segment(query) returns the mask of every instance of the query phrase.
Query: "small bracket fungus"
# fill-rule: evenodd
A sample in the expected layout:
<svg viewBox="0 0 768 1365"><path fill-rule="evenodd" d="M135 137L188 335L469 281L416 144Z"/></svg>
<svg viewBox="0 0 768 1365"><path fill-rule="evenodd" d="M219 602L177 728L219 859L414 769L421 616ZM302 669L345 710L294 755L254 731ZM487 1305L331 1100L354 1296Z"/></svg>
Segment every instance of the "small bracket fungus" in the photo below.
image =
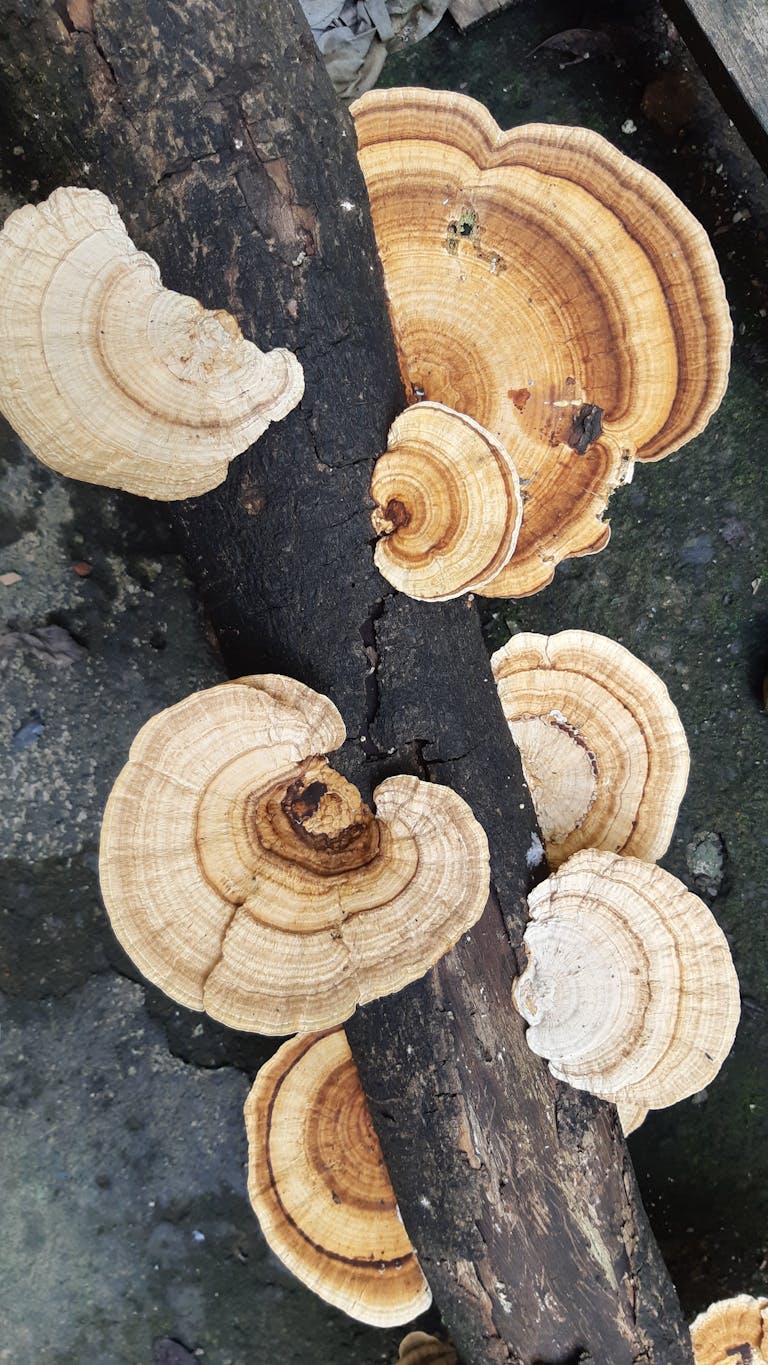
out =
<svg viewBox="0 0 768 1365"><path fill-rule="evenodd" d="M344 743L345 726L333 703L293 679L264 674L194 694L151 719L138 734L106 805L99 864L103 895L117 937L143 973L176 1000L238 1029L277 1035L338 1025L361 1003L398 990L424 974L482 914L489 891L488 840L466 803L448 788L406 776L388 778L375 790L376 815L365 805L356 789L318 756Z"/></svg>
<svg viewBox="0 0 768 1365"><path fill-rule="evenodd" d="M300 1280L322 1298L361 1322L382 1327L404 1324L428 1308L432 1297L402 1222L357 1071L342 1029L328 1034L302 1036L285 1043L259 1072L244 1108L249 1150L248 1195L265 1237L273 1251Z"/></svg>
<svg viewBox="0 0 768 1365"><path fill-rule="evenodd" d="M133 245L114 205L100 192L64 187L39 206L24 206L10 215L0 233L0 410L36 456L50 467L68 476L161 500L181 499L206 492L225 480L229 462L298 404L303 392L303 372L293 353L279 349L265 353L243 338L236 319L224 311L206 311L198 301L163 288L156 263Z"/></svg>
<svg viewBox="0 0 768 1365"><path fill-rule="evenodd" d="M370 91L352 106L404 380L410 394L448 405L480 422L514 457L526 499L518 546L506 567L479 592L495 597L535 593L549 582L559 559L602 550L610 534L602 518L609 496L631 473L632 459L658 460L700 432L722 399L727 380L732 328L716 259L702 227L662 182L590 130L533 124L502 132L482 105L461 94L415 89Z"/></svg>
<svg viewBox="0 0 768 1365"><path fill-rule="evenodd" d="M597 850L582 850L562 865L557 873L536 887L528 898L530 917L524 939L529 962L513 988L513 1002L529 1025L526 1038L533 1051L548 1060L550 1071L559 1079L624 1106L663 1108L695 1093L713 1080L731 1048L740 1013L738 982L725 938L707 906L670 874L650 863Z"/></svg>
<svg viewBox="0 0 768 1365"><path fill-rule="evenodd" d="M370 492L377 505L371 520L379 536L374 558L381 574L401 592L421 600L447 600L483 585L498 574L514 551L523 514L519 481L512 459L494 437L470 418L438 403L422 402L404 411L390 428L387 451L376 461Z"/></svg>
<svg viewBox="0 0 768 1365"><path fill-rule="evenodd" d="M458 1365L458 1358L454 1349L449 1343L422 1332L412 1332L405 1337L400 1345L397 1365Z"/></svg>
<svg viewBox="0 0 768 1365"><path fill-rule="evenodd" d="M492 656L492 667L504 713L518 747L552 870L580 848L600 848L656 862L669 845L689 774L689 753L683 726L665 685L652 670L615 641L587 631L568 630L550 637L520 632Z"/></svg>
<svg viewBox="0 0 768 1365"><path fill-rule="evenodd" d="M768 1364L768 1298L756 1298L742 1294L732 1298L716 1302L694 1320L690 1330L696 1365L759 1365Z"/></svg>

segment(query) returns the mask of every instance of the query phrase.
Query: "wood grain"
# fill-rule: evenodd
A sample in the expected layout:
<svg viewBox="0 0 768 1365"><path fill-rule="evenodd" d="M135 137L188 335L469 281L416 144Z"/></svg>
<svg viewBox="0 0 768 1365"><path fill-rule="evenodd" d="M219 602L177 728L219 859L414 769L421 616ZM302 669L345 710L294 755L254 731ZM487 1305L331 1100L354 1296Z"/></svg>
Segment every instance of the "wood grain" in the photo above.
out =
<svg viewBox="0 0 768 1365"><path fill-rule="evenodd" d="M768 81L765 76L768 65L768 10L764 0L665 0L665 6L727 111L761 163L768 168Z"/></svg>

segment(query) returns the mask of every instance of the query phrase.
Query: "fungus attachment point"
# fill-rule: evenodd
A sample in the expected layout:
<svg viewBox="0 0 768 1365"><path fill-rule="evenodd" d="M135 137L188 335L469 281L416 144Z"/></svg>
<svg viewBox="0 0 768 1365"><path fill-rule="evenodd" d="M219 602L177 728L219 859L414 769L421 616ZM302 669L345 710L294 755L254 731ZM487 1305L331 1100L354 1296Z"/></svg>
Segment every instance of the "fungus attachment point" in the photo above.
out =
<svg viewBox="0 0 768 1365"><path fill-rule="evenodd" d="M669 845L689 773L689 753L682 722L664 684L652 670L615 641L590 632L571 630L550 637L526 632L516 635L492 656L492 667L503 709L521 758L552 869L581 848L599 848L656 861Z"/></svg>
<svg viewBox="0 0 768 1365"><path fill-rule="evenodd" d="M763 1365L768 1362L768 1298L741 1295L714 1303L691 1324L691 1337L696 1365Z"/></svg>
<svg viewBox="0 0 768 1365"><path fill-rule="evenodd" d="M248 1195L270 1247L301 1281L321 1297L360 1321L383 1327L406 1323L430 1306L431 1294L403 1225L354 1062L342 1029L328 1034L302 1036L285 1043L259 1072L244 1109L249 1149Z"/></svg>
<svg viewBox="0 0 768 1365"><path fill-rule="evenodd" d="M407 776L388 778L375 790L375 816L355 788L320 756L345 741L343 721L331 701L290 678L268 675L242 679L195 694L151 719L138 735L108 801L102 832L100 872L105 903L118 938L141 970L174 999L240 1029L276 1035L338 1025L360 1004L396 991L424 974L478 919L486 903L490 879L487 838L466 803L448 788Z"/></svg>
<svg viewBox="0 0 768 1365"><path fill-rule="evenodd" d="M530 919L524 938L529 963L514 985L513 1002L529 1024L526 1039L533 1051L547 1059L553 1076L617 1103L624 1115L642 1108L663 1108L697 1092L713 1080L731 1048L740 1013L739 985L726 941L708 907L670 874L651 863L596 850L579 851L528 896Z"/></svg>
<svg viewBox="0 0 768 1365"><path fill-rule="evenodd" d="M0 409L36 456L62 474L161 500L181 499L206 492L225 480L229 462L296 406L303 393L303 372L294 355L281 349L264 353L243 337L236 319L222 310L206 311L197 300L163 288L157 264L133 245L114 205L98 191L60 187L39 207L25 206L10 215L0 233Z"/></svg>
<svg viewBox="0 0 768 1365"><path fill-rule="evenodd" d="M633 459L656 461L701 432L722 398L727 380L732 326L716 259L702 227L663 183L591 130L539 124L502 131L484 107L462 94L416 89L369 91L352 108L406 390L471 416L511 454L526 493L525 511L516 550L506 566L476 591L489 596L522 596L544 588L564 557L596 552L606 545L610 533L602 518L612 491L628 478Z"/></svg>
<svg viewBox="0 0 768 1365"><path fill-rule="evenodd" d="M260 800L256 814L256 824L263 846L287 859L321 875L363 867L377 854L380 845L379 826L355 787L323 761L313 760L303 767L301 775Z"/></svg>
<svg viewBox="0 0 768 1365"><path fill-rule="evenodd" d="M489 432L461 413L432 402L420 402L401 414L390 429L387 450L376 462L370 491L377 505L371 520L380 537L375 550L375 561L382 575L403 593L421 600L446 600L476 588L495 576L509 559L516 545L522 514L520 485L512 458Z"/></svg>

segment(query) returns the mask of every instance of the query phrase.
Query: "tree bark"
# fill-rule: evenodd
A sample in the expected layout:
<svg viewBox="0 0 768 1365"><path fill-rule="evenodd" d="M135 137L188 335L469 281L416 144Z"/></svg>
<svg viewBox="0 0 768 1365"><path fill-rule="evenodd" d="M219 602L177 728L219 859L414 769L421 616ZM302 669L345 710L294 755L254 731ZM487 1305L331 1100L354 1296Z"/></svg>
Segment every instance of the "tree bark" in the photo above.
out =
<svg viewBox="0 0 768 1365"><path fill-rule="evenodd" d="M498 703L472 599L429 606L402 598L376 575L370 550L368 478L391 421L404 402L351 123L337 104L295 0L185 0L184 6L119 0L0 0L0 83L7 112L5 162L18 186L39 199L59 183L87 184L114 197L137 244L158 259L166 285L198 296L207 307L228 307L258 344L291 346L306 369L306 397L301 407L234 463L226 485L173 511L185 552L205 595L230 674L271 670L292 674L331 696L345 716L350 740L333 760L368 796L381 777L402 770L449 784L467 799L490 837L494 891L482 920L423 981L359 1011L346 1026L406 1224L464 1365L592 1360L600 1365L689 1362L692 1356L676 1297L650 1234L613 1109L557 1083L525 1045L523 1025L510 1006L510 985L520 963L533 818L516 755Z"/></svg>

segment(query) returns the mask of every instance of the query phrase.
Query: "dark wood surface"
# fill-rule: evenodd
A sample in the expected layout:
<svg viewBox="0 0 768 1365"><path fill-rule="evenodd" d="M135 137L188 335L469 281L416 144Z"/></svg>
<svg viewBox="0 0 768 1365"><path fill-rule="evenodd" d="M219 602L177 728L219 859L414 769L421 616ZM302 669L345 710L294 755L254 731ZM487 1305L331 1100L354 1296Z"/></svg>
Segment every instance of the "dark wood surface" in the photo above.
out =
<svg viewBox="0 0 768 1365"><path fill-rule="evenodd" d="M368 485L371 465L403 400L351 124L338 106L294 0L187 0L183 7L132 0L0 0L0 99L9 116L2 130L4 163L39 199L59 183L88 184L115 198L136 241L158 259L166 284L232 310L255 341L294 347L305 367L306 397L301 406L233 465L227 483L206 497L175 507L174 521L209 608L230 674L271 669L289 673L332 696L345 717L350 739L335 761L367 794L390 771L407 771L451 785L469 801L490 836L495 893L480 924L421 983L358 1012L348 1031L405 1220L465 1365L591 1360L597 1365L681 1365L692 1357L676 1297L647 1226L613 1110L556 1083L526 1047L522 1024L510 1007L510 983L519 963L532 822L518 761L495 694L475 609L468 600L428 607L397 595L378 577L371 558Z"/></svg>
<svg viewBox="0 0 768 1365"><path fill-rule="evenodd" d="M727 111L759 160L768 170L768 5L765 0L664 0L665 6Z"/></svg>

